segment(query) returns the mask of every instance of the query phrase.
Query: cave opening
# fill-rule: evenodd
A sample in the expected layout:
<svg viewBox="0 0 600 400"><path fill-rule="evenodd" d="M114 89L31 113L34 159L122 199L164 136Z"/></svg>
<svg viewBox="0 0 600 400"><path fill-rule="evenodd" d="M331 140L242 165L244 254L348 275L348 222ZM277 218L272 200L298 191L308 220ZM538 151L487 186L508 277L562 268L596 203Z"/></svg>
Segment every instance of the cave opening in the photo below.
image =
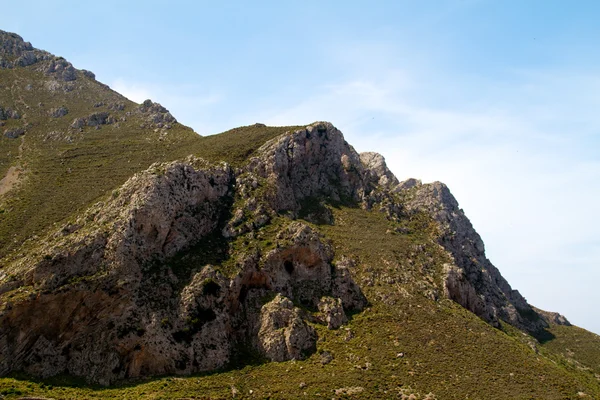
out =
<svg viewBox="0 0 600 400"><path fill-rule="evenodd" d="M285 261L284 262L284 267L287 273L292 274L294 270L294 266L292 261L291 260L287 260Z"/></svg>

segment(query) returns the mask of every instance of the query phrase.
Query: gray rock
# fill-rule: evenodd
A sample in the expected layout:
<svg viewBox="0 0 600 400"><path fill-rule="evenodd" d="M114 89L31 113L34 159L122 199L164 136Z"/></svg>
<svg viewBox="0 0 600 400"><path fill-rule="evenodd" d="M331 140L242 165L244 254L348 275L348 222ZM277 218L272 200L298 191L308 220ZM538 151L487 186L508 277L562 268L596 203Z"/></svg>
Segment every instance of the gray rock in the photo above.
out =
<svg viewBox="0 0 600 400"><path fill-rule="evenodd" d="M4 136L10 139L15 139L25 134L27 130L23 127L19 127L19 128L8 129L4 131Z"/></svg>
<svg viewBox="0 0 600 400"><path fill-rule="evenodd" d="M325 321L327 325L328 329L337 329L348 321L345 312L344 312L341 299L325 296L320 299L318 306L319 310L324 317Z"/></svg>
<svg viewBox="0 0 600 400"><path fill-rule="evenodd" d="M143 102L137 109L138 113L143 115L146 122L141 126L144 128L159 128L170 129L173 123L177 123L177 121L166 108L158 103L155 103L148 99Z"/></svg>
<svg viewBox="0 0 600 400"><path fill-rule="evenodd" d="M64 116L68 114L69 110L66 107L62 106L61 107L53 108L49 111L49 115L54 118L59 118Z"/></svg>
<svg viewBox="0 0 600 400"><path fill-rule="evenodd" d="M323 351L320 355L320 360L321 364L325 365L330 363L334 359L333 355L329 352L327 351Z"/></svg>
<svg viewBox="0 0 600 400"><path fill-rule="evenodd" d="M25 67L33 64L47 57L48 53L37 50L32 47L31 43L24 41L19 35L3 31L0 30L0 68L4 68Z"/></svg>
<svg viewBox="0 0 600 400"><path fill-rule="evenodd" d="M499 320L503 320L521 329L534 333L549 326L547 320L535 311L517 291L513 290L497 269L486 257L483 242L446 186L438 181L431 184L417 185L414 194L405 205L408 212L425 211L438 223L439 233L438 242L449 254L454 263L444 266L445 280L445 295L495 326L499 326Z"/></svg>
<svg viewBox="0 0 600 400"><path fill-rule="evenodd" d="M43 65L44 72L48 75L53 75L57 80L67 82L76 80L76 71L72 64L61 57L56 57Z"/></svg>
<svg viewBox="0 0 600 400"><path fill-rule="evenodd" d="M95 80L95 74L92 72L88 70L82 69L81 71L85 77Z"/></svg>
<svg viewBox="0 0 600 400"><path fill-rule="evenodd" d="M535 307L532 307L535 311L537 313L544 317L548 323L556 325L572 326L570 322L567 319L567 318L559 313L555 312L550 312L539 309Z"/></svg>
<svg viewBox="0 0 600 400"><path fill-rule="evenodd" d="M24 67L29 66L35 64L38 60L36 53L33 51L26 51L20 56L16 59L15 64L21 67Z"/></svg>
<svg viewBox="0 0 600 400"><path fill-rule="evenodd" d="M313 197L324 197L334 201L360 201L365 192L364 169L355 150L345 142L341 133L329 123L317 123L306 128L285 134L266 143L258 150L259 155L251 160L249 167L253 173L268 180L271 185L277 188L268 198L271 207L278 211L290 210L296 212L300 210L300 203L305 199Z"/></svg>
<svg viewBox="0 0 600 400"><path fill-rule="evenodd" d="M381 186L389 187L398 185L398 180L388 168L382 155L374 152L364 152L360 154L360 162L364 165L370 181L375 181Z"/></svg>
<svg viewBox="0 0 600 400"><path fill-rule="evenodd" d="M314 329L305 322L300 316L300 309L294 306L291 300L279 294L272 301L264 305L261 310L260 328L258 336L261 349L267 358L273 361L284 361L294 359L303 359L308 354L316 350L316 341L317 337Z"/></svg>
<svg viewBox="0 0 600 400"><path fill-rule="evenodd" d="M125 104L121 102L117 103L112 103L108 105L108 109L118 111L123 111L125 108Z"/></svg>
<svg viewBox="0 0 600 400"><path fill-rule="evenodd" d="M70 126L71 128L75 129L79 129L85 126L87 123L86 119L78 117L79 118L74 119Z"/></svg>
<svg viewBox="0 0 600 400"><path fill-rule="evenodd" d="M401 182L394 188L394 192L399 192L403 190L408 190L414 187L420 186L422 185L422 181L417 179L411 178Z"/></svg>
<svg viewBox="0 0 600 400"><path fill-rule="evenodd" d="M91 126L93 127L107 124L108 119L109 115L107 112L97 112L99 113L94 113L90 115L86 118L86 122L87 126Z"/></svg>
<svg viewBox="0 0 600 400"><path fill-rule="evenodd" d="M0 120L14 119L18 119L22 118L19 112L9 107L5 109L1 106L0 107Z"/></svg>

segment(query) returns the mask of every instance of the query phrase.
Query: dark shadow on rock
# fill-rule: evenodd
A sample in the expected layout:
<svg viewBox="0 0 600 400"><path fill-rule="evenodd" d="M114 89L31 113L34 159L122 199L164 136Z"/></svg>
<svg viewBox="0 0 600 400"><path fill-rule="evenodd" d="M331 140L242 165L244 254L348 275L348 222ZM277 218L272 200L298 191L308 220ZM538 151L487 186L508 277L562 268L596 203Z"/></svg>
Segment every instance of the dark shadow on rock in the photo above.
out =
<svg viewBox="0 0 600 400"><path fill-rule="evenodd" d="M530 333L540 344L544 344L554 339L555 339L555 335L546 329L542 329L535 332Z"/></svg>

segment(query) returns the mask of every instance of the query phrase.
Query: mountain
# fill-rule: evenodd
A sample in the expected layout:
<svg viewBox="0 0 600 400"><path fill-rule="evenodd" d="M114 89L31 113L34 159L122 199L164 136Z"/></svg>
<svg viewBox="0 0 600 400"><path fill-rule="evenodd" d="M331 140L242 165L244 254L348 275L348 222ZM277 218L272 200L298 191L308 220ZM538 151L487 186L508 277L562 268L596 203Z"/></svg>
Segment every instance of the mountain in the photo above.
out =
<svg viewBox="0 0 600 400"><path fill-rule="evenodd" d="M0 376L0 394L12 399L20 396L137 398L327 397L427 399L465 398L526 399L600 398L600 337L570 324L564 316L534 308L509 284L486 257L484 244L447 187L439 182L424 184L414 178L399 182L378 153L357 153L336 127L326 121L292 127L247 126L204 138L182 125L162 106L149 100L136 105L60 57L35 49L16 34L0 32L0 242Z"/></svg>

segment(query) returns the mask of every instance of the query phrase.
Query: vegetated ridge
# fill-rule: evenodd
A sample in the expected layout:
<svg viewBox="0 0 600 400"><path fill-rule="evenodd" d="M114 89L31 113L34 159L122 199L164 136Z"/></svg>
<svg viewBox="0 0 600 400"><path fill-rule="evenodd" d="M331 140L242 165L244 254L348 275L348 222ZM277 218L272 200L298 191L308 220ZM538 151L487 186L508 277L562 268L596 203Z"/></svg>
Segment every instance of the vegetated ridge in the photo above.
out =
<svg viewBox="0 0 600 400"><path fill-rule="evenodd" d="M600 398L600 355L597 336L570 324L564 316L532 307L501 275L486 257L483 243L445 184L409 179L401 182L389 171L381 154L356 152L333 125L324 121L298 127L268 127L258 124L203 138L181 124L162 106L149 100L138 106L96 80L92 72L75 69L68 61L32 47L18 35L0 31L0 334L0 375L0 394L7 396L99 397L213 397L250 396L284 398L307 396L434 399L457 398Z"/></svg>

